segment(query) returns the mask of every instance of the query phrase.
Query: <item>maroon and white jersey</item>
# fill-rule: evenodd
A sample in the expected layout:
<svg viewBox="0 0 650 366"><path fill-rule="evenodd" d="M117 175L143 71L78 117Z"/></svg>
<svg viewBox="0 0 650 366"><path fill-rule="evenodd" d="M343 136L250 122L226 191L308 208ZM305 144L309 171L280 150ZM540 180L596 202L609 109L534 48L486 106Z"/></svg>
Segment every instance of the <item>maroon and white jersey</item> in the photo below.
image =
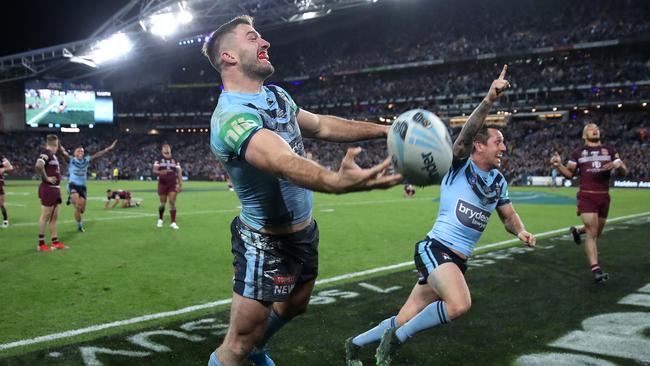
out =
<svg viewBox="0 0 650 366"><path fill-rule="evenodd" d="M8 161L1 153L0 155L0 168L3 168L6 161L7 163ZM4 182L4 174L0 174L0 184Z"/></svg>
<svg viewBox="0 0 650 366"><path fill-rule="evenodd" d="M611 170L603 170L603 166L618 159L618 154L614 148L606 145L601 145L593 147L584 146L574 150L570 155L569 163L577 163L577 172L580 176L580 191L602 191L607 192L609 189L609 183L611 175Z"/></svg>
<svg viewBox="0 0 650 366"><path fill-rule="evenodd" d="M131 194L129 191L119 190L117 191L112 191L110 197L108 197L109 200L114 199L125 199L130 198Z"/></svg>
<svg viewBox="0 0 650 366"><path fill-rule="evenodd" d="M43 184L51 186L58 186L61 180L59 163L57 157L51 151L47 149L43 149L38 159L44 161L45 165L45 172L48 177L55 177L57 181L53 184L48 182L45 177L41 177Z"/></svg>
<svg viewBox="0 0 650 366"><path fill-rule="evenodd" d="M160 172L158 179L159 183L164 184L176 184L176 179L180 165L179 161L172 157L168 159L162 156L155 161L153 165L155 168L157 165Z"/></svg>

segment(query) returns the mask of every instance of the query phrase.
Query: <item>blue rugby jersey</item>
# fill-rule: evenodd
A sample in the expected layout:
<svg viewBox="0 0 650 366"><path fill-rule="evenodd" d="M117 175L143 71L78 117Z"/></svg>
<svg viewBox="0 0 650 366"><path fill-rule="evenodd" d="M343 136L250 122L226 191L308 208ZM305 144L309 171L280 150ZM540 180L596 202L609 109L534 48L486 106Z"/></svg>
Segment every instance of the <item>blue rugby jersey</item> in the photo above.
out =
<svg viewBox="0 0 650 366"><path fill-rule="evenodd" d="M507 180L496 168L489 171L481 171L471 159L454 159L452 166L441 182L440 206L437 218L432 228L427 235L448 247L461 253L468 257L472 254L475 245L487 225L489 217L496 207L502 205L510 203Z"/></svg>
<svg viewBox="0 0 650 366"><path fill-rule="evenodd" d="M298 107L286 91L276 86L264 86L260 93L252 94L222 91L211 120L211 138L210 143L212 152L221 162L227 171L242 205L240 217L245 224L257 230L265 226L277 226L297 224L310 218L313 205L313 192L265 172L254 167L245 160L245 151L248 143L253 135L263 128L271 130L285 140L298 155L305 156L305 151L297 119Z"/></svg>
<svg viewBox="0 0 650 366"><path fill-rule="evenodd" d="M90 162L90 156L85 155L83 159L78 159L74 156L70 158L68 166L69 178L70 183L81 186L85 186L87 179L87 173Z"/></svg>

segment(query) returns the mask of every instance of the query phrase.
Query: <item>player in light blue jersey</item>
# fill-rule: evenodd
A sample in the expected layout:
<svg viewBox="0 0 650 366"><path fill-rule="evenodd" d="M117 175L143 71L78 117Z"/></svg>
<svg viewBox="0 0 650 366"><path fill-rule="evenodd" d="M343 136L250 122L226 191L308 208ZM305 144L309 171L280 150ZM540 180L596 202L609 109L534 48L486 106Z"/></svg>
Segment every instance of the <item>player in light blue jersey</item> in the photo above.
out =
<svg viewBox="0 0 650 366"><path fill-rule="evenodd" d="M78 232L85 232L82 220L82 215L85 211L87 196L87 190L86 185L88 168L91 161L108 153L115 147L117 140L115 140L110 146L90 156L85 154L84 148L80 146L74 149L72 158L62 145L59 146L59 150L68 162L69 181L68 188L68 192L69 196L67 202L68 206L71 201L74 206L75 210L74 216L77 223Z"/></svg>
<svg viewBox="0 0 650 366"><path fill-rule="evenodd" d="M347 365L361 366L358 354L362 346L381 340L376 352L377 365L389 365L391 361L391 349L404 342L418 332L451 321L468 311L471 305L470 293L464 277L467 261L487 224L490 215L496 209L507 231L515 235L528 246L535 246L536 238L527 231L509 199L506 180L498 170L501 165L503 154L506 150L502 133L494 128L484 127L484 121L494 103L502 92L511 85L504 77L508 66L504 66L499 78L494 80L487 95L467 120L453 146L453 161L452 166L441 182L441 195L438 216L432 228L424 239L416 244L414 259L419 275L419 279L406 302L397 315L384 320L375 327L346 341L345 345Z"/></svg>
<svg viewBox="0 0 650 366"><path fill-rule="evenodd" d="M391 159L369 169L361 169L353 160L362 149L349 149L338 172L331 171L307 159L302 140L303 136L341 142L386 137L388 129L379 125L314 114L299 108L286 91L276 86L263 86L263 82L274 72L268 53L270 45L253 27L252 17L240 16L223 25L210 35L203 48L203 52L221 76L224 87L211 120L211 150L225 167L242 205L242 212L231 223L234 280L230 326L222 345L210 355L209 366L238 365L247 357L257 365L274 365L265 349L266 341L288 321L306 311L318 272L318 228L312 217L313 191L339 193L389 187L401 182L401 175L383 175Z"/></svg>

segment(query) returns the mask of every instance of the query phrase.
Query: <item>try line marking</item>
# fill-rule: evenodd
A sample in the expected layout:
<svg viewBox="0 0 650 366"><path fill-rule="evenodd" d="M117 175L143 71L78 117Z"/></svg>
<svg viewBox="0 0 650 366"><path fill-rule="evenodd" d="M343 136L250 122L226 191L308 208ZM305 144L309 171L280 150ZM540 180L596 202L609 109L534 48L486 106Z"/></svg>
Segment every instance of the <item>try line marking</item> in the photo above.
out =
<svg viewBox="0 0 650 366"><path fill-rule="evenodd" d="M73 330L41 336L29 339L0 344L0 350L5 350L18 347L61 339L98 331L157 319L164 318L229 304L231 303L231 299L225 299L216 301L187 307L176 310L146 315L124 320L101 324ZM382 272L409 266L413 265L413 261L409 261L391 265L378 267L362 271L349 273L316 281L316 286L321 285ZM520 241L517 239L511 239L480 246L476 249L474 254L488 251L494 248ZM650 211L618 217L607 220L609 222L615 222L648 215ZM561 233L566 233L569 227L563 228L535 234L538 237L545 237Z"/></svg>

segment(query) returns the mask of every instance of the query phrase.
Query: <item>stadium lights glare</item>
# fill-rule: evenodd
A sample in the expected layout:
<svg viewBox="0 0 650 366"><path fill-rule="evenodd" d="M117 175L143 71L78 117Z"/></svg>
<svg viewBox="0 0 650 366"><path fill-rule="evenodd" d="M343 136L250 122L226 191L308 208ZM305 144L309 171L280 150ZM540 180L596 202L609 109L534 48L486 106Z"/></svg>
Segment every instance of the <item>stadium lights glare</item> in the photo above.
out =
<svg viewBox="0 0 650 366"><path fill-rule="evenodd" d="M85 59L89 59L97 65L104 63L110 60L118 58L130 52L133 47L132 43L126 35L122 33L117 33L108 38L100 41L92 48L91 54L86 57L82 57Z"/></svg>
<svg viewBox="0 0 650 366"><path fill-rule="evenodd" d="M152 15L148 20L149 27L149 31L153 34L164 38L174 33L180 25L184 25L190 23L193 19L193 15L185 9L181 7L180 11L176 13L170 12L161 13Z"/></svg>
<svg viewBox="0 0 650 366"><path fill-rule="evenodd" d="M647 105L647 102L643 102L642 105L644 107L648 106Z"/></svg>

